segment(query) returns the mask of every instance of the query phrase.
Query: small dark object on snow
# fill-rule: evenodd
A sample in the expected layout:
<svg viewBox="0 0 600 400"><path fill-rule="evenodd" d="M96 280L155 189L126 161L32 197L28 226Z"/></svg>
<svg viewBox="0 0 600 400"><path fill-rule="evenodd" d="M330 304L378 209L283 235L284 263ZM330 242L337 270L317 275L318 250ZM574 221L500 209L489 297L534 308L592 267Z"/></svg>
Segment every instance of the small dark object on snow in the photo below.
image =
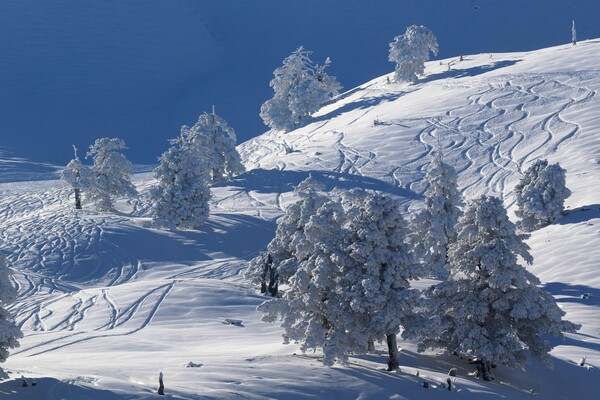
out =
<svg viewBox="0 0 600 400"><path fill-rule="evenodd" d="M448 391L451 391L452 389L452 382L450 378L447 378L447 387Z"/></svg>
<svg viewBox="0 0 600 400"><path fill-rule="evenodd" d="M157 390L158 395L164 395L164 389L163 378L163 374L161 371L159 374L159 385L158 392Z"/></svg>
<svg viewBox="0 0 600 400"><path fill-rule="evenodd" d="M224 321L225 324L233 325L241 327L244 327L243 322L242 320L232 319L226 318Z"/></svg>
<svg viewBox="0 0 600 400"><path fill-rule="evenodd" d="M455 368L451 368L448 373L449 376L455 377L457 374L457 369Z"/></svg>
<svg viewBox="0 0 600 400"><path fill-rule="evenodd" d="M23 375L21 376L22 382L21 386L24 387L25 387L29 386L24 376Z"/></svg>
<svg viewBox="0 0 600 400"><path fill-rule="evenodd" d="M423 388L429 388L429 382L425 381L423 383Z"/></svg>
<svg viewBox="0 0 600 400"><path fill-rule="evenodd" d="M202 366L204 364L198 364L190 361L190 362L187 363L185 367L188 368L198 368Z"/></svg>
<svg viewBox="0 0 600 400"><path fill-rule="evenodd" d="M36 386L37 385L37 381L35 379L31 382L31 386Z"/></svg>
<svg viewBox="0 0 600 400"><path fill-rule="evenodd" d="M420 375L418 370L417 369L416 376L419 377L419 375Z"/></svg>
<svg viewBox="0 0 600 400"><path fill-rule="evenodd" d="M580 358L579 364L580 366L584 366L586 362L586 357L584 356Z"/></svg>
<svg viewBox="0 0 600 400"><path fill-rule="evenodd" d="M581 296L582 299L588 299L592 297L591 293L583 293Z"/></svg>

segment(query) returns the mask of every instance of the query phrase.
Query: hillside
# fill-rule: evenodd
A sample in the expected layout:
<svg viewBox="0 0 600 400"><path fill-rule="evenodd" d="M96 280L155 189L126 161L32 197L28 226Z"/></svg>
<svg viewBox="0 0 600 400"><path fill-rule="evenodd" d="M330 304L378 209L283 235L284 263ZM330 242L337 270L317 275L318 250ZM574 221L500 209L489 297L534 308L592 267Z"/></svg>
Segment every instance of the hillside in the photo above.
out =
<svg viewBox="0 0 600 400"><path fill-rule="evenodd" d="M10 157L24 158L32 162L64 166L70 160L72 143L85 150L97 137L121 137L130 145L129 156L136 164L153 164L167 146L167 140L177 135L182 124L192 125L201 113L214 106L236 131L241 142L257 136L266 130L259 117L260 105L273 94L269 85L274 69L281 65L282 60L301 44L314 52L314 59L321 63L328 55L334 61L330 71L348 90L372 77L382 75L393 68L388 61L389 43L409 25L422 24L433 30L440 42L440 58L494 51L526 51L570 42L572 20L576 20L580 40L600 37L600 28L597 23L598 5L597 0L489 0L485 1L457 0L450 2L435 0L379 0L372 2L350 2L342 0L254 0L209 1L205 0L105 0L101 2L86 0L22 0L0 2L0 130L3 139L0 150ZM52 166L42 165L36 169L53 170Z"/></svg>
<svg viewBox="0 0 600 400"><path fill-rule="evenodd" d="M72 210L68 190L56 180L0 183L0 243L13 264L20 299L10 308L26 336L3 366L13 380L0 383L0 398L35 399L39 398L138 399L153 398L159 371L164 372L167 395L182 399L407 399L426 398L525 399L537 394L542 399L596 398L600 359L600 322L597 317L600 295L600 278L596 272L600 255L600 132L598 91L600 87L600 40L521 53L467 55L461 63L455 58L428 63L426 77L416 85L387 84L385 75L348 91L318 113L313 123L287 134L269 132L238 146L248 172L227 184L215 187L210 219L202 231L166 232L150 228L146 190L152 182L150 173L136 174L136 184L143 195L135 201L119 201L116 214ZM321 367L318 354L300 354L296 345L282 346L279 327L261 322L255 308L263 300L240 274L246 263L274 237L275 220L292 200L292 188L310 174L328 187L361 188L394 194L408 213L421 206L423 173L438 142L444 150L444 158L459 170L459 186L467 199L486 193L501 195L512 213L512 190L521 172L536 158L546 158L567 168L567 184L574 194L567 200L568 215L559 223L535 232L528 241L536 261L527 268L538 275L566 312L569 320L584 325L578 334L569 334L552 352L555 369L547 370L534 360L523 372L499 367L495 383L482 382L468 375L474 367L457 359L417 353L413 343L401 342L401 373L384 372L384 354L354 356L349 366ZM449 367L459 367L454 392L441 390ZM37 380L37 386L20 388L20 375ZM576 364L585 355L587 367ZM242 321L239 325L227 323L227 319ZM423 390L423 380L433 385ZM198 367L185 368L190 361Z"/></svg>

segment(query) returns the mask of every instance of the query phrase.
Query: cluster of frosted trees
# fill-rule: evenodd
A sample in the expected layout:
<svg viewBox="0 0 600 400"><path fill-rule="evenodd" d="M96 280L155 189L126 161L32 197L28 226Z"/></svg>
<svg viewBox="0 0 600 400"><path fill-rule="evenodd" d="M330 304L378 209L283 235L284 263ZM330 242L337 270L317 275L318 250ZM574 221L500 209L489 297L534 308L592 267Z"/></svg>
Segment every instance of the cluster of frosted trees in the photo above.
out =
<svg viewBox="0 0 600 400"><path fill-rule="evenodd" d="M156 183L149 191L152 208L151 212L153 221L157 227L169 229L198 229L209 215L210 185L231 178L245 171L235 146L236 138L234 130L213 111L200 116L198 121L193 127L183 126L179 137L170 141L171 146L159 159L160 163L154 172ZM86 193L86 201L95 204L97 211L112 211L114 199L118 197L133 197L138 194L131 180L132 165L120 151L126 149L125 142L117 138L103 138L96 140L89 150L86 157L92 157L93 163L92 167L85 166L78 157L76 147L74 158L62 172L62 179L68 183L74 191L76 209L82 208L81 194Z"/></svg>
<svg viewBox="0 0 600 400"><path fill-rule="evenodd" d="M250 262L246 276L272 297L259 306L265 322L281 321L285 343L300 343L302 351L322 349L324 364L345 363L349 355L367 352L375 341L386 342L389 354L388 370L397 369L399 364L396 337L401 330L403 337L418 340L420 351L429 348L441 349L476 359L481 378L491 380L491 365L520 366L526 361L526 351L548 364L551 346L544 338L578 330L578 326L561 318L565 315L551 295L539 287L540 281L519 264L518 257L530 264L532 260L525 237L509 219L501 199L485 195L464 205L458 190L455 170L437 157L432 163L425 179L428 185L423 208L407 222L403 218L395 201L387 196L356 191L327 193L310 177L294 190L298 199L278 221L276 235L263 253ZM564 170L555 166L546 174L539 173L548 163L540 161L533 164L519 184L519 208L523 210L560 208L568 191L564 186ZM421 292L411 287L411 282L422 277L437 277L441 283ZM543 187L543 193L526 192L529 187ZM558 193L552 206L547 192ZM539 206L537 197L544 198L547 202Z"/></svg>

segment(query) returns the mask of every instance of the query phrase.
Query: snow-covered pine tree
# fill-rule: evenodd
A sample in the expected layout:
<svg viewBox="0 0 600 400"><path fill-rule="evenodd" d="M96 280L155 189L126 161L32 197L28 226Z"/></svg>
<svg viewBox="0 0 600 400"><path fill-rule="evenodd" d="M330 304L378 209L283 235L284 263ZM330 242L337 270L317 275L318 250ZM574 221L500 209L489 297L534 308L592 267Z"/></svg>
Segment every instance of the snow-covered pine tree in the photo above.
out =
<svg viewBox="0 0 600 400"><path fill-rule="evenodd" d="M409 82L416 83L418 80L418 75L424 74L424 64L429 58L429 50L436 56L438 52L438 43L436 38L432 32L427 28L423 26L411 25L403 35L396 36L390 44L389 61L396 63L395 72L395 77L398 82Z"/></svg>
<svg viewBox="0 0 600 400"><path fill-rule="evenodd" d="M10 315L6 308L6 306L12 303L16 298L17 293L15 288L11 284L10 277L9 279L10 273L5 256L0 253L0 362L5 362L9 355L9 349L19 347L18 339L23 337L22 333L12 320Z"/></svg>
<svg viewBox="0 0 600 400"><path fill-rule="evenodd" d="M158 227L170 229L199 229L209 216L209 202L211 194L209 186L211 169L202 156L201 150L193 141L193 137L183 134L177 139L171 140L171 147L161 155L159 166L153 171L157 184L150 189L150 196L153 204L152 213L153 223Z"/></svg>
<svg viewBox="0 0 600 400"><path fill-rule="evenodd" d="M288 280L288 287L281 297L264 302L258 309L264 313L263 320L271 322L281 319L286 343L292 341L301 343L303 351L321 348L324 354L323 363L328 366L336 362L345 363L349 354L367 352L369 342L373 339L386 340L389 347L388 369L393 370L398 367L396 336L404 317L411 314L418 300L418 294L410 289L409 280L419 278L420 267L415 264L405 243L405 225L396 203L388 197L353 192L342 195L342 199L326 201L312 215L304 228L304 234L297 238L293 273Z"/></svg>
<svg viewBox="0 0 600 400"><path fill-rule="evenodd" d="M425 178L428 187L425 193L423 208L417 212L411 223L411 235L410 240L414 247L416 255L422 258L432 277L444 278L448 275L445 266L447 262L447 253L449 245L455 241L457 221L461 214L462 198L457 187L457 175L455 169L444 162L440 153L431 163Z"/></svg>
<svg viewBox="0 0 600 400"><path fill-rule="evenodd" d="M310 176L295 187L294 193L298 200L287 208L285 214L277 220L276 237L270 242L265 253L260 254L250 262L245 276L253 282L261 286L261 292L264 284L273 289L269 293L273 296L277 295L277 289L280 284L287 284L288 280L295 272L298 260L305 256L310 250L306 249L305 227L311 217L321 205L328 201L328 197L323 193L324 187ZM268 277L269 281L264 280Z"/></svg>
<svg viewBox="0 0 600 400"><path fill-rule="evenodd" d="M274 77L270 84L274 91L274 97L262 105L260 115L266 125L272 129L289 131L303 125L310 116L337 94L341 87L334 77L327 74L324 70L332 63L328 57L322 66L314 64L309 57L312 52L306 50L301 46L283 61L283 65L274 71Z"/></svg>
<svg viewBox="0 0 600 400"><path fill-rule="evenodd" d="M438 348L476 358L482 378L487 380L492 379L490 368L491 364L519 366L526 362L526 350L546 364L550 364L549 352L552 346L543 338L549 336L563 337L563 332L573 332L580 327L562 318L565 314L558 306L551 295L539 287L539 280L518 263L517 255L530 264L533 260L523 236L517 234L515 225L510 221L500 199L495 197L483 196L470 204L459 221L457 241L449 249L450 271L449 279L433 287L426 292L428 298L424 312L424 323L405 335L410 336L416 332L420 338L419 349Z"/></svg>
<svg viewBox="0 0 600 400"><path fill-rule="evenodd" d="M216 114L213 107L212 113L203 113L199 118L197 123L191 127L182 126L182 135L191 138L194 144L198 146L202 156L208 164L211 169L211 183L227 180L246 171L241 161L240 156L236 148L236 135L234 130L225 121Z"/></svg>
<svg viewBox="0 0 600 400"><path fill-rule="evenodd" d="M522 178L515 188L516 203L518 207L515 214L521 219L518 223L519 228L525 231L532 231L557 221L561 218L564 210L564 200L570 196L571 192L566 186L566 170L560 167L559 163L553 164L549 164L547 160L542 160L538 159L526 170Z"/></svg>
<svg viewBox="0 0 600 400"><path fill-rule="evenodd" d="M88 187L92 181L92 173L89 167L83 165L77 154L77 149L73 144L74 153L74 157L67 165L61 174L61 179L72 187L75 197L75 209L82 209L81 198L81 193L84 188Z"/></svg>
<svg viewBox="0 0 600 400"><path fill-rule="evenodd" d="M132 163L119 151L127 148L123 139L117 138L99 138L91 146L86 156L93 159L92 173L93 177L92 182L88 191L88 199L95 204L98 211L108 211L112 209L113 205L113 197L120 196L126 196L133 197L137 195L137 191L131 180Z"/></svg>

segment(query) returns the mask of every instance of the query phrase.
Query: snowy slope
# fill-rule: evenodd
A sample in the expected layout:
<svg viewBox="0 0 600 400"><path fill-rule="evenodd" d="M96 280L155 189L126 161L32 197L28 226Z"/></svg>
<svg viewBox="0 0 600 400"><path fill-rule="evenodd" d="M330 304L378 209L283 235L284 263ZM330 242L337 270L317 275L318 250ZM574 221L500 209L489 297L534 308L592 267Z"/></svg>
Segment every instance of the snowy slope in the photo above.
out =
<svg viewBox="0 0 600 400"><path fill-rule="evenodd" d="M483 1L465 0L379 0L367 2L336 0L238 0L218 1L196 0L101 0L21 0L0 2L0 132L3 139L0 146L12 156L64 166L70 160L72 143L85 150L97 137L116 136L124 138L130 148L129 156L136 163L153 164L183 124L192 125L201 113L216 105L217 111L237 132L241 142L266 131L259 117L260 104L273 95L268 85L273 71L289 53L301 45L314 51L315 61L322 62L329 55L333 61L331 71L347 89L390 70L388 43L412 24L426 24L437 36L440 43L440 58L491 51L522 51L571 42L571 20L576 20L580 40L600 36L600 28L597 23L600 6L596 0L487 0Z"/></svg>
<svg viewBox="0 0 600 400"><path fill-rule="evenodd" d="M71 210L72 200L60 182L51 180L0 184L0 245L13 263L20 299L10 308L26 336L3 366L14 379L24 375L39 382L35 387L22 388L18 379L0 383L0 398L22 399L47 398L132 399L153 398L159 371L165 372L166 393L174 398L327 399L414 399L418 398L525 399L535 394L544 399L596 398L600 361L600 278L596 272L600 255L600 106L597 94L600 87L600 40L590 40L574 46L562 46L524 53L483 54L432 62L427 65L427 76L416 85L387 84L384 75L341 95L335 102L323 108L310 125L286 134L270 132L238 146L249 172L213 190L212 215L202 232L165 232L150 228L146 190L151 183L150 173L136 175L136 183L143 195L137 201L120 201L113 215ZM262 300L240 275L247 261L274 237L274 221L293 199L292 188L310 174L329 187L358 187L386 192L396 196L408 212L419 207L424 188L420 181L437 143L444 149L444 158L459 170L459 185L468 199L486 192L504 196L506 206L513 208L512 190L520 172L534 159L544 157L567 168L567 184L574 194L568 200L569 214L559 223L534 233L528 242L536 261L529 267L553 293L571 321L584 325L579 333L570 335L553 350L554 370L547 370L534 360L523 372L498 368L496 383L483 383L468 375L474 368L462 360L416 353L414 344L401 342L401 373L385 373L383 353L353 357L348 367L322 368L318 354L301 355L295 345L282 346L279 327L262 323L255 308ZM441 389L448 369L456 364L459 373L452 393ZM587 368L576 365L582 356L587 357ZM433 383L431 389L423 389L422 381ZM202 366L186 369L188 361ZM238 325L227 323L227 319L243 321Z"/></svg>

